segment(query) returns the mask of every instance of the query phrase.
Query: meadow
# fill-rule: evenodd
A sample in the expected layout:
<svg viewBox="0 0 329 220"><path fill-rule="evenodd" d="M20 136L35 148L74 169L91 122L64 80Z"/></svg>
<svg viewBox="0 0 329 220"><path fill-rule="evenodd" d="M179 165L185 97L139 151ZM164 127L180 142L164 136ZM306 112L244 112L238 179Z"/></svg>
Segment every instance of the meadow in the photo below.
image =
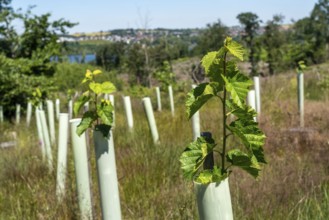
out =
<svg viewBox="0 0 329 220"><path fill-rule="evenodd" d="M328 74L328 64L308 68L305 72L305 128L299 127L299 118L297 106L297 88L296 73L289 72L270 77L261 78L262 110L259 120L260 126L267 136L264 148L268 164L264 166L260 176L257 180L243 172L235 169L229 180L235 219L329 219L329 91L319 85L325 80L324 74ZM155 117L160 137L160 144L153 144L140 97L132 97L134 128L130 133L127 125L122 100L122 91L115 94L116 125L113 131L122 215L124 219L197 219L198 217L192 182L184 180L180 168L179 157L186 146L192 139L192 127L186 116L184 104L188 88L185 86L175 90L175 117L171 115L167 92L161 93L163 110L159 112L155 111ZM11 140L10 133L14 131L17 135L17 146L0 150L0 219L79 219L72 147L68 144L68 168L66 186L66 194L62 202L58 203L55 193L56 183L56 172L49 172L46 163L42 163L42 157L38 142L35 119L28 129L23 118L20 125L14 125L6 121L0 125L1 131L0 142ZM215 133L222 126L219 102L213 101L200 110L202 131L213 131L214 140L220 140L220 133ZM101 219L95 159L93 145L88 148L92 189L93 214L95 219ZM154 109L156 106L155 91L151 90L150 94ZM53 147L54 161L57 161L57 148ZM64 101L61 110L66 111ZM232 140L230 144L238 144L236 140Z"/></svg>

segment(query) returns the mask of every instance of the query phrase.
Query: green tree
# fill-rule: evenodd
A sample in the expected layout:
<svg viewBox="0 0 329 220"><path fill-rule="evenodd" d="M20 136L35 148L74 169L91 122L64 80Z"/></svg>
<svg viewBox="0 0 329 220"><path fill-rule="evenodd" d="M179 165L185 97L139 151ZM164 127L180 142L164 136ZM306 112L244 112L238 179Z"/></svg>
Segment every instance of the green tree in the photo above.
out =
<svg viewBox="0 0 329 220"><path fill-rule="evenodd" d="M266 61L268 64L269 73L270 75L274 75L277 70L279 72L282 61L282 46L285 42L285 36L280 30L280 24L281 24L283 20L283 16L281 15L274 15L272 20L268 21L265 27L265 31L263 35L262 40L264 48L265 49L267 54Z"/></svg>
<svg viewBox="0 0 329 220"><path fill-rule="evenodd" d="M12 8L10 5L12 1L13 0L0 0L0 13L4 10L11 10Z"/></svg>
<svg viewBox="0 0 329 220"><path fill-rule="evenodd" d="M115 68L119 68L123 63L123 59L125 52L125 51L127 44L121 41L119 42L115 42L103 45L102 45L97 49L96 56L96 64L103 67L103 68L107 70L111 70Z"/></svg>
<svg viewBox="0 0 329 220"><path fill-rule="evenodd" d="M207 24L206 28L202 33L199 40L198 45L198 49L200 54L204 54L208 51L212 51L217 49L223 45L222 41L223 42L228 32L228 28L218 19L218 21L212 24Z"/></svg>
<svg viewBox="0 0 329 220"><path fill-rule="evenodd" d="M59 54L60 48L58 41L58 33L66 33L66 28L72 27L74 24L62 19L50 22L50 14L38 16L32 15L31 8L24 14L13 9L3 9L0 13L0 44L7 47L1 47L0 68L0 105L4 106L6 116L11 116L14 112L14 107L16 103L20 103L22 106L26 106L27 99L32 96L33 91L38 87L43 93L45 97L48 91L53 90L53 80L49 77L54 75L56 63L50 61L50 57ZM13 24L17 19L24 22L24 30L22 35L18 35Z"/></svg>
<svg viewBox="0 0 329 220"><path fill-rule="evenodd" d="M257 33L258 28L259 30L261 20L259 20L257 15L251 12L246 12L244 13L240 13L237 17L237 18L244 28L244 32L242 36L242 39L245 43L249 51L249 55L248 60L251 64L251 73L250 73L252 76L257 75L257 64L259 60L257 52L259 52L257 47L256 46L256 40L255 40Z"/></svg>
<svg viewBox="0 0 329 220"><path fill-rule="evenodd" d="M148 84L148 73L145 67L146 63L144 49L142 45L138 43L134 43L127 48L125 60L125 65L130 74L130 82L134 84L137 84L147 86Z"/></svg>

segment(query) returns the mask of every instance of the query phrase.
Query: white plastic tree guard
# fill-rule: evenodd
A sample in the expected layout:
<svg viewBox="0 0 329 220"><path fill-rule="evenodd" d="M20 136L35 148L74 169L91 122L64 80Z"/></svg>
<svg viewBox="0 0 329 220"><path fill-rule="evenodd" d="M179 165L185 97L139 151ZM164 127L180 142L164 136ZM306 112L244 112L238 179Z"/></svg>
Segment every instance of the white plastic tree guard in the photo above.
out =
<svg viewBox="0 0 329 220"><path fill-rule="evenodd" d="M55 104L56 118L58 122L60 115L60 100L58 99L56 99Z"/></svg>
<svg viewBox="0 0 329 220"><path fill-rule="evenodd" d="M162 111L161 97L160 88L158 87L154 88L156 89L157 105L157 109L158 111Z"/></svg>
<svg viewBox="0 0 329 220"><path fill-rule="evenodd" d="M259 115L261 112L261 102L260 87L260 80L258 76L254 76L253 78L254 84L255 93L256 97L256 111Z"/></svg>
<svg viewBox="0 0 329 220"><path fill-rule="evenodd" d="M193 140L196 140L199 136L200 138L201 133L200 126L200 118L199 111L197 111L192 117L192 128L193 136ZM192 88L194 88L197 86L194 84L193 83Z"/></svg>
<svg viewBox="0 0 329 220"><path fill-rule="evenodd" d="M68 129L69 117L68 113L60 113L59 121L59 125L58 148L57 167L56 188L56 193L58 201L60 202L65 194L65 183L67 172L67 168L66 170L67 164L67 153L68 133Z"/></svg>
<svg viewBox="0 0 329 220"><path fill-rule="evenodd" d="M168 91L169 95L170 105L172 116L174 116L175 112L174 107L174 103L173 92L172 87L170 84L168 87Z"/></svg>
<svg viewBox="0 0 329 220"><path fill-rule="evenodd" d="M194 183L194 186L197 199L198 211L200 220L233 220L233 214L231 201L231 197L229 187L228 178L227 178L219 183L202 184L200 183Z"/></svg>
<svg viewBox="0 0 329 220"><path fill-rule="evenodd" d="M86 112L89 110L89 102L87 102L84 104L83 111Z"/></svg>
<svg viewBox="0 0 329 220"><path fill-rule="evenodd" d="M95 154L97 163L97 167L101 202L102 216L102 220L121 220L121 213L118 183L116 168L115 156L113 136L111 130L109 139L105 138L101 132L94 130L93 136L95 149Z"/></svg>
<svg viewBox="0 0 329 220"><path fill-rule="evenodd" d="M299 73L297 74L298 90L298 107L300 118L300 127L304 127L304 75L303 73Z"/></svg>
<svg viewBox="0 0 329 220"><path fill-rule="evenodd" d="M73 111L73 102L74 101L70 100L68 102L68 108L69 120L72 119Z"/></svg>
<svg viewBox="0 0 329 220"><path fill-rule="evenodd" d="M124 106L126 114L127 121L129 129L131 130L133 127L133 117L131 103L130 96L124 96L123 98L124 102Z"/></svg>
<svg viewBox="0 0 329 220"><path fill-rule="evenodd" d="M86 139L86 135L84 132L80 137L76 133L76 129L81 121L80 117L77 119L70 119L71 131L71 136L72 144L73 148L74 162L76 177L78 195L80 214L81 212L81 219L88 220L92 219L92 214L91 195L89 177L88 161L87 150Z"/></svg>
<svg viewBox="0 0 329 220"><path fill-rule="evenodd" d="M28 102L27 107L26 122L28 128L30 125L32 113L32 103L30 102Z"/></svg>
<svg viewBox="0 0 329 220"><path fill-rule="evenodd" d="M255 110L256 110L256 101L255 90L250 90L248 91L247 100L247 104L250 106ZM254 121L257 121L257 119L258 118L254 117Z"/></svg>
<svg viewBox="0 0 329 220"><path fill-rule="evenodd" d="M21 107L20 104L16 104L16 124L19 124L20 122L20 111Z"/></svg>
<svg viewBox="0 0 329 220"><path fill-rule="evenodd" d="M0 122L1 124L4 120L3 111L3 106L0 106Z"/></svg>
<svg viewBox="0 0 329 220"><path fill-rule="evenodd" d="M37 128L38 136L38 140L42 155L42 158L44 162L46 158L45 142L44 141L43 135L43 131L41 123L41 119L40 114L38 109L35 109L35 115Z"/></svg>
<svg viewBox="0 0 329 220"><path fill-rule="evenodd" d="M144 107L148 122L149 126L152 136L153 141L155 144L159 142L159 136L153 111L151 100L149 97L144 97L142 100Z"/></svg>
<svg viewBox="0 0 329 220"><path fill-rule="evenodd" d="M54 105L52 100L48 100L46 101L47 105L48 121L49 124L50 138L52 146L54 146L56 141L55 125L54 110Z"/></svg>
<svg viewBox="0 0 329 220"><path fill-rule="evenodd" d="M38 110L40 118L42 129L42 133L45 146L45 150L46 156L47 161L49 170L51 171L53 170L52 161L53 161L52 154L51 146L50 141L48 128L46 120L46 118L44 110Z"/></svg>

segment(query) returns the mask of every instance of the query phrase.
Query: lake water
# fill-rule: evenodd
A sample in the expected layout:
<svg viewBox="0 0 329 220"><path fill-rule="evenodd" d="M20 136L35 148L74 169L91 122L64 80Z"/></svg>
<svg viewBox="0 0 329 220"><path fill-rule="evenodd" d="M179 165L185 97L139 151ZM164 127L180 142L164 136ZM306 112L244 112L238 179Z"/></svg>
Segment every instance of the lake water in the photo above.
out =
<svg viewBox="0 0 329 220"><path fill-rule="evenodd" d="M63 59L66 60L71 63L82 63L83 60L85 62L83 63L87 63L94 62L96 59L96 55L94 54L86 54L85 56L77 54L75 55L73 55L63 56ZM58 57L53 57L52 56L51 61L58 61Z"/></svg>

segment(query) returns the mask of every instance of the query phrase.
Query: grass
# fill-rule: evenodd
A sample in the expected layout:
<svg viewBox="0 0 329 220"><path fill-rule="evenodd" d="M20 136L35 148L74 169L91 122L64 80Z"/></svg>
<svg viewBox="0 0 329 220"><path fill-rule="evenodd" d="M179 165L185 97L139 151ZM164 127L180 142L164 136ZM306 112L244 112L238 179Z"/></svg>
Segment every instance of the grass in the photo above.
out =
<svg viewBox="0 0 329 220"><path fill-rule="evenodd" d="M255 180L240 170L234 170L229 180L235 219L329 219L329 104L326 93L313 99L310 95L305 102L305 129L299 128L295 82L295 74L288 73L274 77L261 79L262 91L262 113L260 117L260 126L265 132L267 136L265 151L268 163L264 168L259 179ZM183 180L178 159L185 147L192 139L191 122L186 119L183 101L184 94L176 94L175 116L173 119L168 105L163 105L164 111L154 112L160 137L160 145L153 144L140 98L132 99L134 119L134 131L129 133L120 95L116 94L116 126L113 132L114 137L122 214L124 219L198 219L193 189L193 183ZM79 219L75 181L74 164L71 145L69 145L68 157L67 192L63 201L59 204L55 195L56 179L55 172L49 173L40 153L35 126L33 122L30 128L26 128L23 119L20 127L5 123L1 125L1 140L11 139L4 135L16 130L19 142L17 147L8 149L0 149L0 219ZM219 103L213 100L200 111L202 131L213 131L214 138L219 142L220 134L216 132L221 125L220 120ZM92 183L93 211L95 219L101 219L98 188L94 154L94 149L88 148ZM310 68L310 73L305 79L307 86L306 91L315 91L316 79ZM162 93L162 102L168 101L166 95ZM53 149L54 161L56 161L56 149ZM152 99L155 108L155 91Z"/></svg>

